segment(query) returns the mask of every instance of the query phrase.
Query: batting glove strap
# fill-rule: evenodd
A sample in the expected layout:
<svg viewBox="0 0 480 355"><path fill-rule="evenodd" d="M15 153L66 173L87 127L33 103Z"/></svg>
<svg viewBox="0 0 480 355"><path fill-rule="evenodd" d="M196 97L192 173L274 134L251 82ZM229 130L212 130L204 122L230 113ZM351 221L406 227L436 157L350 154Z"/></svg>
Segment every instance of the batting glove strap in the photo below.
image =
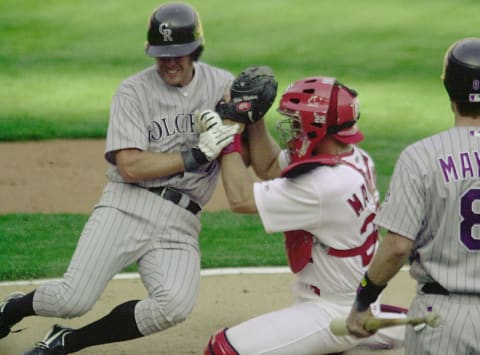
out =
<svg viewBox="0 0 480 355"><path fill-rule="evenodd" d="M191 150L185 151L181 153L185 170L189 172L197 169L201 166L205 164L209 161L206 156L200 149L196 148L192 148Z"/></svg>
<svg viewBox="0 0 480 355"><path fill-rule="evenodd" d="M233 142L226 146L222 151L220 155L220 156L224 156L224 155L236 152L240 153L241 151L241 146L242 144L241 139L241 135L239 134L235 134L233 138Z"/></svg>
<svg viewBox="0 0 480 355"><path fill-rule="evenodd" d="M387 285L380 286L375 284L371 281L366 272L362 279L358 288L357 289L357 293L356 298L354 304L355 308L358 312L362 312L367 310L373 302L375 302L380 294Z"/></svg>

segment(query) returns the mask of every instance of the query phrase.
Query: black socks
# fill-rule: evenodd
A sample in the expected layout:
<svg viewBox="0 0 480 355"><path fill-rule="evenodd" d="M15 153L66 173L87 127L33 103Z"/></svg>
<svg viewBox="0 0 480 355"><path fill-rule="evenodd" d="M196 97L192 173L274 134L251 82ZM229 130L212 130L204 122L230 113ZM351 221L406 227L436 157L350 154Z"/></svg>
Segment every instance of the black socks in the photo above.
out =
<svg viewBox="0 0 480 355"><path fill-rule="evenodd" d="M68 353L73 353L87 347L97 345L123 341L138 338L144 336L138 329L135 319L134 310L138 300L134 300L121 304L116 307L106 316L92 323L74 331L65 336L65 351Z"/></svg>
<svg viewBox="0 0 480 355"><path fill-rule="evenodd" d="M13 325L19 322L25 317L35 315L33 308L33 302L34 290L32 292L20 298L14 299L8 302L4 309L3 314L5 321L11 325Z"/></svg>

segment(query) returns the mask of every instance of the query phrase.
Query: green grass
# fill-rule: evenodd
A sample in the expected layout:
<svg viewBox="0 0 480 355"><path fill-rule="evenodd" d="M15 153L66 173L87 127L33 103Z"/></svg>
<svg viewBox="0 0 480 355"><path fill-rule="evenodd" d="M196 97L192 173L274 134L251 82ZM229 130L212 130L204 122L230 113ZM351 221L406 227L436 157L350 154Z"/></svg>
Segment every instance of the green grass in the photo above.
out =
<svg viewBox="0 0 480 355"><path fill-rule="evenodd" d="M201 14L206 40L204 60L236 72L253 63L270 65L277 74L281 91L292 81L305 76L321 74L335 76L359 90L365 119L361 124L367 133L388 130L391 121L402 121L408 114L416 114L415 122L448 116L448 107L434 103L445 99L439 80L443 52L451 42L461 37L473 35L471 25L480 9L480 2L473 0L409 0L400 2L373 0L353 2L348 0L330 1L308 0L248 0L227 4L219 0L191 0ZM104 137L107 124L110 100L118 84L127 76L153 63L143 52L147 17L159 3L153 0L137 1L51 0L39 3L33 0L3 0L0 4L0 108L0 140L45 139L63 137ZM414 100L407 103L411 110L404 110L406 94ZM277 116L274 112L268 120L274 121ZM401 135L410 140L406 132Z"/></svg>
<svg viewBox="0 0 480 355"><path fill-rule="evenodd" d="M286 260L283 242L283 234L278 233L266 234L262 225L260 219L257 215L235 215L228 211L222 212L212 212L204 213L202 217L202 231L200 237L200 242L202 254L202 268L223 267L262 266L286 265Z"/></svg>
<svg viewBox="0 0 480 355"><path fill-rule="evenodd" d="M453 119L440 79L443 54L451 43L463 37L479 35L473 24L478 22L480 0L411 0L395 1L373 0L356 1L346 0L248 0L229 2L222 0L191 0L201 15L206 41L203 60L236 73L250 64L265 64L272 67L279 82L279 95L293 81L306 76L319 75L334 76L358 91L361 104L360 125L367 138L361 145L368 150L376 162L380 193L384 195L396 158L406 145L424 136L435 133L452 125ZM103 138L106 132L111 98L122 80L154 62L143 53L148 17L159 1L75 0L1 0L0 8L0 141L39 140L58 138ZM43 270L50 276L56 275L68 261L85 216L2 215L0 246L1 278L40 277ZM205 267L242 265L255 265L261 263L281 264L284 260L281 239L265 235L258 220L227 213L220 216L228 222L218 224L219 215L205 213L202 235L203 261ZM49 267L33 266L32 255L43 255L41 260L53 260ZM274 123L279 117L275 110L276 103L267 116L269 126L275 137ZM240 225L233 232L228 223Z"/></svg>
<svg viewBox="0 0 480 355"><path fill-rule="evenodd" d="M0 263L2 267L0 271L0 280L30 279L48 277L57 277L63 274L72 254L84 223L86 222L87 216L73 215L21 214L13 215L9 214L0 216Z"/></svg>
<svg viewBox="0 0 480 355"><path fill-rule="evenodd" d="M84 215L72 214L8 214L0 216L0 266L0 280L36 279L41 278L59 277L65 272L83 227L88 217ZM254 266L265 266L286 265L282 234L276 233L266 235L258 215L235 215L227 211L203 213L203 226L200 236L200 243L202 255L202 268ZM136 271L136 265L128 266L124 271Z"/></svg>

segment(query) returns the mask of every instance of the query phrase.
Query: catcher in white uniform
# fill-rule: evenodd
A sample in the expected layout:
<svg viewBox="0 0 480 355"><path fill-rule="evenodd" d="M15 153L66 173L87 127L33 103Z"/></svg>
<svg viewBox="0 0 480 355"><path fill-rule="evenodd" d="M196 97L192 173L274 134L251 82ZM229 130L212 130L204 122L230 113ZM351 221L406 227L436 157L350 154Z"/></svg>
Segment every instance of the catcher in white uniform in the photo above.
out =
<svg viewBox="0 0 480 355"><path fill-rule="evenodd" d="M239 146L226 147L221 157L222 177L227 196L233 210L242 213L258 213L267 232L284 232L289 265L297 277L293 286L296 302L290 307L259 316L235 326L221 330L211 337L204 351L206 355L301 354L319 354L345 351L361 344L375 348L391 348L402 344L405 332L400 326L384 330L369 339L359 339L353 336L339 337L333 335L329 328L330 321L337 317L346 317L355 296L358 282L368 266L376 250L378 235L374 222L379 196L375 183L374 165L370 156L363 150L354 145L364 138L355 124L359 117L357 94L334 78L326 77L309 77L295 82L282 94L278 111L286 117L277 123L280 136L284 138L289 149L282 151L270 136L263 119L247 125L249 148L252 166L260 177L272 179L254 183L241 159ZM404 309L392 307L381 316L398 316ZM373 308L376 313L383 312L377 302Z"/></svg>
<svg viewBox="0 0 480 355"><path fill-rule="evenodd" d="M200 270L199 236L201 208L210 198L215 188L220 168L216 159L221 150L232 141L237 128L219 125L213 128L205 116L194 115L194 112L216 107L234 78L231 73L198 61L203 49L203 35L199 16L193 8L183 3L167 3L156 9L150 17L146 53L156 59L156 64L122 82L113 99L106 142L105 157L112 165L107 174L109 181L84 228L69 266L62 280L43 284L27 295L15 294L0 302L0 338L9 334L12 326L25 317L34 315L68 318L81 316L91 309L113 276L132 263L137 263L141 279L148 292L148 297L142 300L133 300L120 304L104 317L79 329L71 329L55 325L43 340L25 354L62 354L73 353L89 346L133 339L167 329L186 319L193 307L199 290ZM201 134L197 131L209 129Z"/></svg>
<svg viewBox="0 0 480 355"><path fill-rule="evenodd" d="M375 221L380 226L388 230L380 246L379 251L369 268L346 325L352 333L362 337L370 335L363 328L365 318L369 316L368 305L376 299L378 294L398 271L408 257L411 265L410 274L417 282L417 293L408 312L413 317L422 317L432 310L442 318L440 327L407 328L405 346L407 354L480 354L478 319L480 315L480 227L480 38L464 38L456 42L445 52L443 83L449 96L454 118L454 127L411 144L400 155L391 180L388 194Z"/></svg>

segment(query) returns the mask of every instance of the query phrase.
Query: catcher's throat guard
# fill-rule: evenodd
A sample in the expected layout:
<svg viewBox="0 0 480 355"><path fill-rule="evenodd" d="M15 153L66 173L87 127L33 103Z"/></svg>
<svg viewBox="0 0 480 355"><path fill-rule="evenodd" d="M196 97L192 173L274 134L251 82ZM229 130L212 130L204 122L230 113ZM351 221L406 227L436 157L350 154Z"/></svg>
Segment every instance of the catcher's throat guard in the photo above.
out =
<svg viewBox="0 0 480 355"><path fill-rule="evenodd" d="M341 157L337 155L331 154L322 154L311 158L300 161L294 162L288 165L281 173L282 177L292 178L307 172L318 167L323 165L332 166L342 163Z"/></svg>

